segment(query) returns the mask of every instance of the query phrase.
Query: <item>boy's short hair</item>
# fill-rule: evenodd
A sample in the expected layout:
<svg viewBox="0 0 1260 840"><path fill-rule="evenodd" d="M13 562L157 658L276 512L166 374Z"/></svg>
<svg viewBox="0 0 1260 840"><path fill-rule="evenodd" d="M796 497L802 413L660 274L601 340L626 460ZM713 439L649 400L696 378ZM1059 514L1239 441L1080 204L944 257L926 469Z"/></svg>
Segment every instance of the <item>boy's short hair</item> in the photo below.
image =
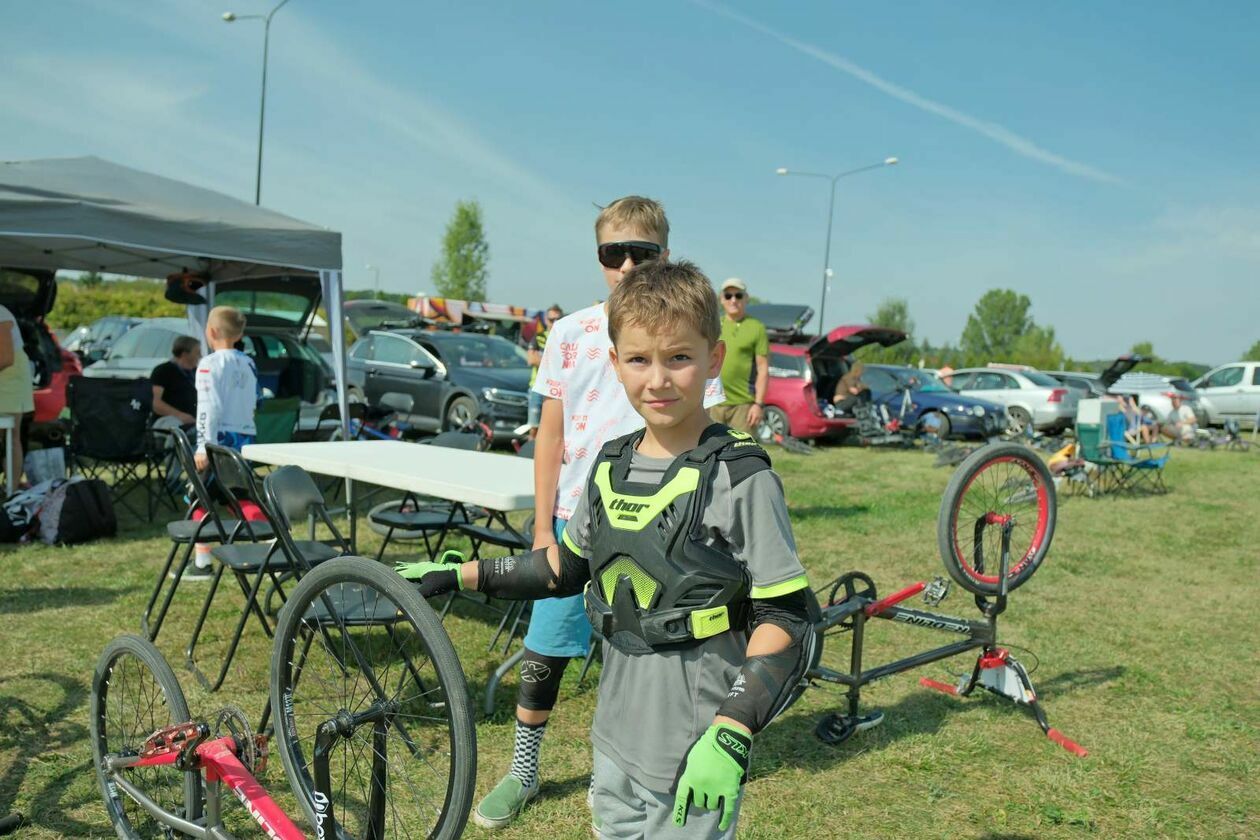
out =
<svg viewBox="0 0 1260 840"><path fill-rule="evenodd" d="M196 337L180 335L173 340L171 352L173 356L179 357L200 347L200 341Z"/></svg>
<svg viewBox="0 0 1260 840"><path fill-rule="evenodd" d="M234 307L226 306L216 306L209 313L207 325L219 329L225 339L236 340L243 336L246 325L246 317L242 312Z"/></svg>
<svg viewBox="0 0 1260 840"><path fill-rule="evenodd" d="M616 200L602 209L594 224L598 243L601 231L610 226L628 228L645 235L655 235L660 241L661 247L668 247L669 224L663 206L653 199L631 195Z"/></svg>
<svg viewBox="0 0 1260 840"><path fill-rule="evenodd" d="M610 295L608 328L611 340L615 346L620 330L630 324L638 325L653 334L681 325L694 328L713 346L720 338L720 308L710 280L694 263L685 260L677 263L654 260L633 266Z"/></svg>

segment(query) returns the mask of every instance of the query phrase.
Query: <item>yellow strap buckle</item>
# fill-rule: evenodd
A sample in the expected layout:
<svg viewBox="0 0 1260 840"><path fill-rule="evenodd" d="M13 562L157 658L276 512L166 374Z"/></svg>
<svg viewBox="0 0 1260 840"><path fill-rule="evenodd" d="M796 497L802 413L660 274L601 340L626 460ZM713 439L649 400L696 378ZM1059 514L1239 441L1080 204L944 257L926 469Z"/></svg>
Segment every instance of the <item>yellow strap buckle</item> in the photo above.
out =
<svg viewBox="0 0 1260 840"><path fill-rule="evenodd" d="M717 607L693 611L690 616L692 634L695 639L703 639L715 636L730 630L730 619L728 610L726 606Z"/></svg>

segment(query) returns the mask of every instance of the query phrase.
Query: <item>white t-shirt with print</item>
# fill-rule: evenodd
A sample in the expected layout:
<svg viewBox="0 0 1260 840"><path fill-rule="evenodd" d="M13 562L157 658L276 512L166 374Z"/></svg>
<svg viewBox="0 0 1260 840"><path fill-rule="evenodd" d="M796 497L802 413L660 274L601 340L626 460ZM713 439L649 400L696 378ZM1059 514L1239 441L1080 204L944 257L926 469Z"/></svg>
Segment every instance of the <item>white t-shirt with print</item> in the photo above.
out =
<svg viewBox="0 0 1260 840"><path fill-rule="evenodd" d="M564 448L553 514L558 519L570 519L582 494L590 467L602 444L643 427L643 420L632 408L618 379L609 357L611 341L607 331L607 318L602 302L560 318L550 331L532 391L562 401ZM704 403L706 407L724 402L725 394L718 379L707 381Z"/></svg>

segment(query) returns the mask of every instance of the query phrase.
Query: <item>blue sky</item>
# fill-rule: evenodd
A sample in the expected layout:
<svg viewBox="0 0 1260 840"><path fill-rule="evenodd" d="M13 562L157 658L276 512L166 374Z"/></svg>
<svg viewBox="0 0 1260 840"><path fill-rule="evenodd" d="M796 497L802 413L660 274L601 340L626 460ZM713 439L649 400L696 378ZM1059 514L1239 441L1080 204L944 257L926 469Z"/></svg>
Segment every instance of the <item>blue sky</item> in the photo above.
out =
<svg viewBox="0 0 1260 840"><path fill-rule="evenodd" d="M343 232L347 287L369 288L373 263L389 291L430 291L429 272L455 201L474 197L483 204L491 249L490 298L519 305L584 305L602 292L591 227L598 204L632 191L659 198L670 212L673 256L695 260L714 280L738 274L763 298L818 305L827 207L826 182L775 176L777 166L834 173L898 155L902 163L839 182L827 324L861 322L885 296L907 297L920 334L938 343L957 340L969 311L985 289L1008 286L1030 296L1036 321L1054 326L1068 354L1088 359L1123 352L1135 341L1150 340L1161 355L1215 363L1231 360L1260 337L1260 50L1255 50L1260 4L1215 3L1210 13L1188 4L830 3L761 4L742 0L665 0L632 4L467 0L457 4L291 0L273 19L262 203ZM252 199L262 28L260 21L221 22L221 12L261 13L273 5L257 0L64 0L0 5L6 48L0 52L0 159L93 155Z"/></svg>

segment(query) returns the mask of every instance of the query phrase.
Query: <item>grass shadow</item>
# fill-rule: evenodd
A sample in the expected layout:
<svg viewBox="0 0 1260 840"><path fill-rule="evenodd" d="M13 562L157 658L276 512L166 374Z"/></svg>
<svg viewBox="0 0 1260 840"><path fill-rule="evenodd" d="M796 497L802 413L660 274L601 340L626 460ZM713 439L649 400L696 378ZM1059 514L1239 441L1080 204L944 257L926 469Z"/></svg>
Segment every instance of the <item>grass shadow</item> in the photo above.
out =
<svg viewBox="0 0 1260 840"><path fill-rule="evenodd" d="M81 710L87 700L88 688L83 681L59 674L37 673L0 678L0 752L8 753L11 758L9 765L0 771L0 814L9 812L33 762L41 761L45 753L85 743L88 738L87 729L81 723L70 722L69 717ZM52 694L47 703L40 701Z"/></svg>
<svg viewBox="0 0 1260 840"><path fill-rule="evenodd" d="M138 590L138 586L124 589L111 589L99 587L29 587L18 590L0 590L0 614L36 613L43 610L70 607L97 606L107 604Z"/></svg>
<svg viewBox="0 0 1260 840"><path fill-rule="evenodd" d="M870 513L870 506L863 504L847 504L843 505L793 506L789 511L793 521L805 522L812 519L840 517L854 517Z"/></svg>
<svg viewBox="0 0 1260 840"><path fill-rule="evenodd" d="M791 766L822 770L861 752L879 752L908 736L937 733L947 719L970 710L998 704L1005 709L1006 714L1022 717L1038 732L1036 720L1030 708L993 695L979 687L967 698L950 698L925 687L892 705L863 704L862 712L881 710L885 716L881 725L840 744L827 745L816 738L815 729L822 716L816 712L793 714L776 724L776 736L756 753L758 770L771 770ZM1064 672L1040 684L1033 680L1040 697L1068 692L1109 682L1123 675L1125 669L1120 666ZM837 694L836 711L846 708L844 698Z"/></svg>

